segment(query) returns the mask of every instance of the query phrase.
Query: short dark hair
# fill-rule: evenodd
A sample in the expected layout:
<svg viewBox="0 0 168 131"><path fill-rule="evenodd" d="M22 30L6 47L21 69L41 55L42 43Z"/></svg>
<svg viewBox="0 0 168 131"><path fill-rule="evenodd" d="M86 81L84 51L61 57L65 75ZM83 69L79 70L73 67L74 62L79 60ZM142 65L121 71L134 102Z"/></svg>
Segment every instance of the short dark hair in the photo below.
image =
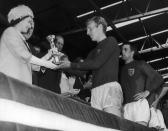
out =
<svg viewBox="0 0 168 131"><path fill-rule="evenodd" d="M137 55L138 54L137 47L133 44L129 42L124 43L122 46L127 45L129 45L132 52L133 51L134 51L134 55Z"/></svg>
<svg viewBox="0 0 168 131"><path fill-rule="evenodd" d="M101 16L95 16L91 18L86 21L86 27L89 23L94 22L98 25L97 26L101 24L103 27L103 32L105 33L107 29L107 27L108 25L106 20L104 20L106 19Z"/></svg>

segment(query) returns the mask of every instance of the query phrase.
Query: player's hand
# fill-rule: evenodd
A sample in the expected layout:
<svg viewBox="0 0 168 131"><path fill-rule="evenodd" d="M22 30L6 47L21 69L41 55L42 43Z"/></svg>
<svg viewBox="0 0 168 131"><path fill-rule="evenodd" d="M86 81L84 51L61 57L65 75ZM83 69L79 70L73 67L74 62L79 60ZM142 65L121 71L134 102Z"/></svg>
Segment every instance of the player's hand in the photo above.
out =
<svg viewBox="0 0 168 131"><path fill-rule="evenodd" d="M137 101L141 99L144 99L150 94L149 91L146 90L146 91L138 93L134 95L134 100Z"/></svg>
<svg viewBox="0 0 168 131"><path fill-rule="evenodd" d="M59 68L70 68L71 64L71 62L69 61L60 61L59 64Z"/></svg>
<svg viewBox="0 0 168 131"><path fill-rule="evenodd" d="M46 66L44 67L51 69L55 69L53 70L58 69L59 69L59 66L53 63L52 59L48 61L46 61Z"/></svg>

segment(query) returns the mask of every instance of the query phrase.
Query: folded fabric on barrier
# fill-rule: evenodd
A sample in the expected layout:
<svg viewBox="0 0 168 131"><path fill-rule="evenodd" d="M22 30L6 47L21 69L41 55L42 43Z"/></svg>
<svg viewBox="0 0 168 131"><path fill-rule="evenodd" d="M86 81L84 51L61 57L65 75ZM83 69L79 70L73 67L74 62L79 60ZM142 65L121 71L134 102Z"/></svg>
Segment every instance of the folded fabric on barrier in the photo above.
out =
<svg viewBox="0 0 168 131"><path fill-rule="evenodd" d="M156 131L152 128L148 128L130 121L123 119L111 114L98 110L94 109L88 105L69 98L67 98L36 86L33 86L19 81L9 77L1 73L0 74L0 125L1 131L5 130L12 131L39 131L62 130L66 130L71 131L78 130L82 131L86 130L94 130L94 129L102 131L106 131L110 130L112 131L116 130L129 131Z"/></svg>

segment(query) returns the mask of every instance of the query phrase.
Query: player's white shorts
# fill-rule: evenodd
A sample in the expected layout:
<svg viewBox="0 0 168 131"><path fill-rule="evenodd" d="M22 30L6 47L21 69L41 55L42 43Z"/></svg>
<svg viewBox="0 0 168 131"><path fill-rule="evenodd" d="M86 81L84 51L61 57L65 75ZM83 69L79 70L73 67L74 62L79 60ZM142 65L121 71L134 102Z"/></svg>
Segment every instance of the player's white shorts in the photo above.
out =
<svg viewBox="0 0 168 131"><path fill-rule="evenodd" d="M121 87L119 83L117 82L111 82L106 84L105 84L97 87L93 89L92 88L91 95L91 106L100 110L104 110L102 109L109 107L113 107L118 110L121 110L123 99L123 95Z"/></svg>
<svg viewBox="0 0 168 131"><path fill-rule="evenodd" d="M123 114L124 118L135 122L143 122L148 123L148 122L150 118L150 110L148 102L146 99L140 99L140 100L126 104L124 107L124 112Z"/></svg>

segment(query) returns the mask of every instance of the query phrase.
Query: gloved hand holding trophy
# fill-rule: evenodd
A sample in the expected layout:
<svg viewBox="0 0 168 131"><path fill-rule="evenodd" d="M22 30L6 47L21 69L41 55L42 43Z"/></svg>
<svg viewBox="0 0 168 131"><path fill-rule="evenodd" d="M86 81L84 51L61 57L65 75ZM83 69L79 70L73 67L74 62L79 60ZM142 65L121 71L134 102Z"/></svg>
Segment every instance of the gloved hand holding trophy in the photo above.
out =
<svg viewBox="0 0 168 131"><path fill-rule="evenodd" d="M50 48L51 56L50 58L54 64L59 64L60 59L64 54L58 51L58 47L56 46L56 42L58 42L54 39L56 39L55 35L48 35L46 38L50 44L50 46L51 50Z"/></svg>

